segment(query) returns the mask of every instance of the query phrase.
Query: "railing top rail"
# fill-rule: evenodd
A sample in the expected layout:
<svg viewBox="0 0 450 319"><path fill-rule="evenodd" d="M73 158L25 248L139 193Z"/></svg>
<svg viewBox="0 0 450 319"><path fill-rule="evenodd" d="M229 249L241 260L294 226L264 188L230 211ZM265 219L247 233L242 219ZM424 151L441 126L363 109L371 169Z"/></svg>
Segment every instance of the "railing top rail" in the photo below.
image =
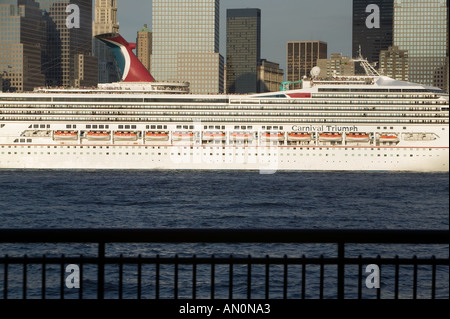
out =
<svg viewBox="0 0 450 319"><path fill-rule="evenodd" d="M370 244L394 243L401 244L450 244L450 234L449 230L371 230L349 229L344 230L326 229L124 229L112 228L110 229L0 229L0 243L347 243Z"/></svg>

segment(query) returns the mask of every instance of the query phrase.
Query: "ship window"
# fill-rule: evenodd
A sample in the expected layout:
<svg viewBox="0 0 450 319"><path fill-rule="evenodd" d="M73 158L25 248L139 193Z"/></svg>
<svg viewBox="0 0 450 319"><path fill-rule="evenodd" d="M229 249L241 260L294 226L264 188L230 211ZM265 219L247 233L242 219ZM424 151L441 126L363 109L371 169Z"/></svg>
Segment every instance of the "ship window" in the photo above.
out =
<svg viewBox="0 0 450 319"><path fill-rule="evenodd" d="M181 125L177 125L176 127L177 129L181 129L183 127Z"/></svg>
<svg viewBox="0 0 450 319"><path fill-rule="evenodd" d="M156 125L151 125L151 129L156 129Z"/></svg>
<svg viewBox="0 0 450 319"><path fill-rule="evenodd" d="M189 126L185 125L184 124L183 129L188 129L188 127Z"/></svg>
<svg viewBox="0 0 450 319"><path fill-rule="evenodd" d="M35 128L39 128L39 125L35 124L33 127Z"/></svg>
<svg viewBox="0 0 450 319"><path fill-rule="evenodd" d="M158 129L162 129L162 125L158 125L157 128Z"/></svg>
<svg viewBox="0 0 450 319"><path fill-rule="evenodd" d="M66 125L67 130L68 129L72 128L72 125Z"/></svg>
<svg viewBox="0 0 450 319"><path fill-rule="evenodd" d="M47 125L47 128L50 128L50 125Z"/></svg>
<svg viewBox="0 0 450 319"><path fill-rule="evenodd" d="M167 125L164 125L164 129L167 129Z"/></svg>
<svg viewBox="0 0 450 319"><path fill-rule="evenodd" d="M40 128L45 128L45 125L40 125Z"/></svg>
<svg viewBox="0 0 450 319"><path fill-rule="evenodd" d="M136 125L132 125L131 127L132 129L136 129L137 128Z"/></svg>
<svg viewBox="0 0 450 319"><path fill-rule="evenodd" d="M104 125L99 125L100 130L101 129L104 129Z"/></svg>
<svg viewBox="0 0 450 319"><path fill-rule="evenodd" d="M93 125L92 127L93 129L97 129L98 127L98 125Z"/></svg>
<svg viewBox="0 0 450 319"><path fill-rule="evenodd" d="M192 125L188 128L193 129L194 129L194 126Z"/></svg>

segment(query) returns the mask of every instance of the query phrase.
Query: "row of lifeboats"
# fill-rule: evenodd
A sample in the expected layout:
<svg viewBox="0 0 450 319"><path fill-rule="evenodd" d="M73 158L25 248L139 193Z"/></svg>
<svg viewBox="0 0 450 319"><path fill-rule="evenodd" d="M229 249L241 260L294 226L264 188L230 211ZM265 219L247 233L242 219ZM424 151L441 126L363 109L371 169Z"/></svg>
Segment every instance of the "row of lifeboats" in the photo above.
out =
<svg viewBox="0 0 450 319"><path fill-rule="evenodd" d="M309 142L315 139L313 133L308 133L292 132L287 135L288 141L293 142ZM91 131L84 134L84 137L93 141L109 141L111 138L111 132L105 131ZM365 143L370 142L371 138L369 134L363 133L346 133L344 138L347 142ZM112 134L115 141L135 141L139 139L139 132L115 132ZM343 142L344 135L340 133L321 133L317 136L320 142ZM169 132L146 132L144 136L146 141L169 141ZM54 140L62 140L69 141L78 139L78 132L74 131L56 131L54 134ZM226 141L226 133L222 132L203 132L202 141ZM255 134L251 132L233 132L229 135L231 140L240 141L251 141L255 139ZM188 131L186 132L174 132L172 135L172 141L193 141L195 136L193 132ZM278 132L267 132L262 134L261 138L265 141L285 141L285 134ZM399 142L399 137L395 134L382 134L377 136L377 140L382 143L392 143Z"/></svg>

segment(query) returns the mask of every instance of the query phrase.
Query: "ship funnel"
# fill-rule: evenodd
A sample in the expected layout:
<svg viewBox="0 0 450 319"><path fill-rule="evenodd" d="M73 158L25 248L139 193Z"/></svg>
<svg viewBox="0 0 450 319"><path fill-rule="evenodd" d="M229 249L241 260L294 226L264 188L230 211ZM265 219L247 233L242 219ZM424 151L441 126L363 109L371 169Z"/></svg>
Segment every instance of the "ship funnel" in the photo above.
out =
<svg viewBox="0 0 450 319"><path fill-rule="evenodd" d="M108 33L97 35L95 37L104 43L112 50L122 74L122 81L127 82L156 82L153 77L132 51L136 45L128 43L119 33Z"/></svg>

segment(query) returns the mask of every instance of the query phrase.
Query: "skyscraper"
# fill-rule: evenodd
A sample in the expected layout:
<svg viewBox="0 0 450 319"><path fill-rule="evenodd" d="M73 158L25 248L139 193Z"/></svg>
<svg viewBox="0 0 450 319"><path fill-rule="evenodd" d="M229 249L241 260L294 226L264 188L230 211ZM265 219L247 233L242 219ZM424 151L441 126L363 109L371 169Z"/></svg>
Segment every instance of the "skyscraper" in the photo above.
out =
<svg viewBox="0 0 450 319"><path fill-rule="evenodd" d="M151 74L151 66L152 44L152 34L151 30L147 27L146 23L143 28L139 30L137 34L136 47L136 54L138 58Z"/></svg>
<svg viewBox="0 0 450 319"><path fill-rule="evenodd" d="M394 0L353 0L353 26L352 49L353 58L359 57L359 49L361 49L362 58L366 58L369 63L378 63L379 59L380 50L386 50L393 44L393 16Z"/></svg>
<svg viewBox="0 0 450 319"><path fill-rule="evenodd" d="M95 0L94 16L95 18L93 25L93 36L108 33L119 33L119 24L117 20L117 0ZM106 83L117 82L120 77L118 69L112 52L104 43L93 37L93 53L98 59L98 83Z"/></svg>
<svg viewBox="0 0 450 319"><path fill-rule="evenodd" d="M227 93L255 93L259 92L258 77L258 68L261 58L261 9L229 9L227 12L227 40L226 51L227 77L226 81L227 89Z"/></svg>
<svg viewBox="0 0 450 319"><path fill-rule="evenodd" d="M45 85L45 78L42 72L41 55L42 50L45 44L45 29L41 17L42 13L38 4L33 0L13 0L6 4L0 4L0 73L2 74L4 91L14 91L18 92L31 91L36 87Z"/></svg>
<svg viewBox="0 0 450 319"><path fill-rule="evenodd" d="M447 90L447 78L448 66L447 62L448 52L448 30L447 21L448 3L444 0L415 0L413 1L395 0L394 13L394 44L401 50L407 50L409 57L409 81L422 84L439 87L443 89Z"/></svg>
<svg viewBox="0 0 450 319"><path fill-rule="evenodd" d="M37 0L43 12L43 17L47 25L47 46L45 51L43 64L46 76L47 85L54 86L73 86L81 80L76 78L76 74L83 73L83 82L91 84L97 82L98 78L98 74L97 69L92 69L97 63L97 59L92 54L92 0ZM75 19L77 22L77 27L68 27L67 20L71 11L69 5L76 5L78 15ZM85 66L87 65L92 66L84 72L74 69L78 66ZM84 55L82 64L76 62L80 54Z"/></svg>
<svg viewBox="0 0 450 319"><path fill-rule="evenodd" d="M153 38L152 73L157 81L190 81L192 93L220 93L224 91L223 84L224 60L219 51L219 0L153 0L152 7Z"/></svg>
<svg viewBox="0 0 450 319"><path fill-rule="evenodd" d="M327 59L327 43L320 41L288 41L287 46L287 81L296 82L302 80L304 76L309 77L311 69L317 65L317 59ZM301 87L301 84L294 84L289 88L293 89Z"/></svg>

